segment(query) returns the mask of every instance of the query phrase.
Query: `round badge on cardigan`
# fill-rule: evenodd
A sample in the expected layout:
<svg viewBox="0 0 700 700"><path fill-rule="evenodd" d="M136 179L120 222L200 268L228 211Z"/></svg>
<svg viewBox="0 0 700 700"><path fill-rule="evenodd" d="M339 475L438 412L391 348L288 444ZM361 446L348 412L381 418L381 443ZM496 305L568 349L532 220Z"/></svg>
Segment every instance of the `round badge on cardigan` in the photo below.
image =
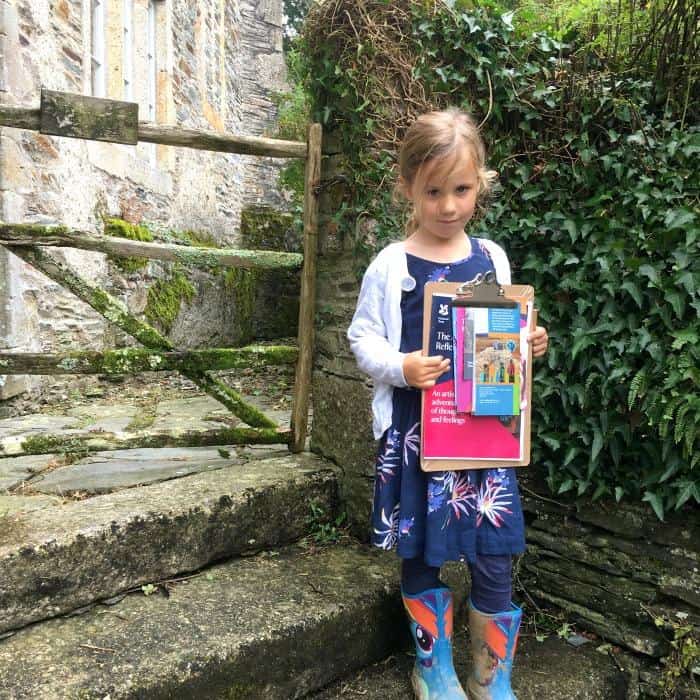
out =
<svg viewBox="0 0 700 700"><path fill-rule="evenodd" d="M402 278L401 285L402 291L407 292L413 291L416 286L416 282L414 278L410 276Z"/></svg>

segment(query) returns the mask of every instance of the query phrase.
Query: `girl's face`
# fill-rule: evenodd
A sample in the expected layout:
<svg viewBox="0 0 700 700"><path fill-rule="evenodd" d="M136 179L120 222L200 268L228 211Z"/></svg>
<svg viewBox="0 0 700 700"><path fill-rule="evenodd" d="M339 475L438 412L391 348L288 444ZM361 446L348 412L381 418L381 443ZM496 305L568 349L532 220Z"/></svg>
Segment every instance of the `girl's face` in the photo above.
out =
<svg viewBox="0 0 700 700"><path fill-rule="evenodd" d="M418 222L417 234L427 242L443 241L463 234L466 225L474 214L478 192L478 173L468 148L464 145L456 155L448 161L430 161L421 167L407 190L408 199L413 202Z"/></svg>

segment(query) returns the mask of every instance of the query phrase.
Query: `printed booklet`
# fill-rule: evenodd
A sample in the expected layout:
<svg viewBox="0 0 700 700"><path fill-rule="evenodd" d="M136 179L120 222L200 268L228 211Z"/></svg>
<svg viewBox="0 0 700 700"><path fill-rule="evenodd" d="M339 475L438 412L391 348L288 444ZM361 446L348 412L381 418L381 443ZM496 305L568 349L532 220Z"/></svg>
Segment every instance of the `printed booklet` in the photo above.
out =
<svg viewBox="0 0 700 700"><path fill-rule="evenodd" d="M477 415L519 415L520 408L520 309L515 308L468 308L469 314L473 319L472 348L474 374L472 404L472 414Z"/></svg>
<svg viewBox="0 0 700 700"><path fill-rule="evenodd" d="M449 283L430 283L426 288L424 350L426 355L453 356L450 368L437 379L435 386L422 391L422 426L421 463L424 470L488 467L499 463L517 466L529 463L529 394L527 361L529 350L526 338L532 322L533 308L532 287L516 286L518 306L511 308L482 308L453 306L454 293L446 288Z"/></svg>

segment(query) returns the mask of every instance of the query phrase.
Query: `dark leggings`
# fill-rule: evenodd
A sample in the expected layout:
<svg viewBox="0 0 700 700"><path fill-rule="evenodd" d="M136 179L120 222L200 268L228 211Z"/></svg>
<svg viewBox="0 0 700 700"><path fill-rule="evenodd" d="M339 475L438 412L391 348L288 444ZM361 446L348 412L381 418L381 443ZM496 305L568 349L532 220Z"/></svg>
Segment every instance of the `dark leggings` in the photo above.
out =
<svg viewBox="0 0 700 700"><path fill-rule="evenodd" d="M483 613L492 614L510 609L512 592L511 576L512 572L512 555L479 555L475 563L469 563L471 578L471 600L474 607ZM403 591L410 595L415 595L431 588L445 587L439 577L440 568L428 566L421 558L402 560L401 583Z"/></svg>

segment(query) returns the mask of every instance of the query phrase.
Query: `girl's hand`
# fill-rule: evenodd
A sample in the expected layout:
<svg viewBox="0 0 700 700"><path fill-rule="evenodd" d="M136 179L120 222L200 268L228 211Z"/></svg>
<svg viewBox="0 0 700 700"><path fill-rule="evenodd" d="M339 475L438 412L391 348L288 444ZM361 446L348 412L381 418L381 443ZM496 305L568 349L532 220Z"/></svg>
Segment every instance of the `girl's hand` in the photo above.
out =
<svg viewBox="0 0 700 700"><path fill-rule="evenodd" d="M414 388L423 389L433 387L436 381L450 366L450 360L441 356L433 356L429 357L423 356L421 351L419 350L414 352L406 354L403 361L403 370L404 376L408 384Z"/></svg>
<svg viewBox="0 0 700 700"><path fill-rule="evenodd" d="M546 353L548 346L548 335L546 329L541 326L537 326L535 330L528 335L528 340L532 346L533 357L541 357Z"/></svg>

